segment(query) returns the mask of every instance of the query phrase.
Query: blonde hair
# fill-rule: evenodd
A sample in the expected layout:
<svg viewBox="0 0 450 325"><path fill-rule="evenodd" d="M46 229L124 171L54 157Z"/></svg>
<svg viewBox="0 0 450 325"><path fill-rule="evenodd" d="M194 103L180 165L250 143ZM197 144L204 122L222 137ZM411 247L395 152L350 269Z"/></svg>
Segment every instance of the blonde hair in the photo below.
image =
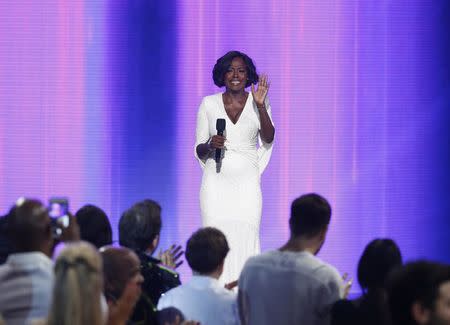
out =
<svg viewBox="0 0 450 325"><path fill-rule="evenodd" d="M66 246L58 257L54 266L55 274L55 280L53 292L53 302L48 317L47 325L83 325L87 324L94 325L101 325L105 322L102 317L101 302L101 295L103 287L103 275L101 258L95 247L88 243L84 242L78 242Z"/></svg>

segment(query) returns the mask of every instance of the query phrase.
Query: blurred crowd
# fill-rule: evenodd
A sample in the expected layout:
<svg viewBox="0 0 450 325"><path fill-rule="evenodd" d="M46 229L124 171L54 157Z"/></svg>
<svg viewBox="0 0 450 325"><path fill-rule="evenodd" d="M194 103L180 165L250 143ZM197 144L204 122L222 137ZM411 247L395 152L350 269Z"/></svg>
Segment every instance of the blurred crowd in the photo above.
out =
<svg viewBox="0 0 450 325"><path fill-rule="evenodd" d="M224 262L230 250L226 237L219 229L208 227L199 229L192 234L184 247L174 244L166 250L157 251L162 227L161 206L150 198L138 202L122 213L118 226L119 242L113 245L111 224L105 212L97 206L85 205L73 215L68 211L64 216L68 221L50 217L48 207L38 200L20 198L0 221L0 324L98 325L103 324L174 324L273 324L350 325L354 324L381 325L435 325L450 324L450 265L426 260L403 262L400 247L390 238L376 238L363 247L357 270L357 280L362 291L359 297L348 297L353 280L342 274L332 265L317 256L327 238L332 212L331 206L325 198L313 192L299 197L292 202L290 215L286 219L290 228L290 235L283 246L248 259L238 279L230 283L223 283L220 278L224 270ZM176 269L183 263L183 256L192 271L192 278L183 284Z"/></svg>

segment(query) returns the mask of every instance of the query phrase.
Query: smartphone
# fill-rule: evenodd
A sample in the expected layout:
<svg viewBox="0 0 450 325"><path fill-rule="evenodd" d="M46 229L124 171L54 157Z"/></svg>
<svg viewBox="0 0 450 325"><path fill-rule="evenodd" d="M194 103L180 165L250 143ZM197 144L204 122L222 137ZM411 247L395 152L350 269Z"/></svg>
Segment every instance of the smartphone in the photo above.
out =
<svg viewBox="0 0 450 325"><path fill-rule="evenodd" d="M55 231L55 235L60 235L61 231L60 227L61 228L65 228L69 227L70 218L68 214L69 206L68 199L63 197L54 197L49 199L49 216L54 220L56 228Z"/></svg>

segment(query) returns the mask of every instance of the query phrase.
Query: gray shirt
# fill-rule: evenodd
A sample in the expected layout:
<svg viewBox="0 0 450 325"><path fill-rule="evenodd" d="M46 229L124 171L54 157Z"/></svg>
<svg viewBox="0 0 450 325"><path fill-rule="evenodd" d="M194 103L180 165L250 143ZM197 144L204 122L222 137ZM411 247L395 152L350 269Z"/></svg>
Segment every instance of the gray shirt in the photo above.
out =
<svg viewBox="0 0 450 325"><path fill-rule="evenodd" d="M330 311L332 304L343 296L344 290L343 282L339 273L335 268L308 252L271 251L251 258L246 263L239 279L239 305L241 313L246 320L245 324L298 324L317 325L330 324Z"/></svg>

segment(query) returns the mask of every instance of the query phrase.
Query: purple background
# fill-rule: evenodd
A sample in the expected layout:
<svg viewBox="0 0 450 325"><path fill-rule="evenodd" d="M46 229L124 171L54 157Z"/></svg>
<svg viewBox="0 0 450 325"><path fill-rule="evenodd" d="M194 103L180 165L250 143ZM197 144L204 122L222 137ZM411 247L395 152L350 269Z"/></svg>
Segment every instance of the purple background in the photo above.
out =
<svg viewBox="0 0 450 325"><path fill-rule="evenodd" d="M449 262L449 128L449 5L447 1L313 1L284 0L262 1L176 0L162 1L28 1L0 1L0 213L5 213L18 197L24 195L44 200L53 195L70 197L72 212L85 203L98 204L110 217L116 234L120 213L137 200L153 197L163 205L163 229L161 247L167 247L173 242L183 243L200 224L198 195L202 171L193 156L196 112L202 97L220 91L212 84L211 71L216 59L231 49L241 50L252 57L259 71L267 73L272 81L270 96L276 130L274 153L262 180L264 205L261 233L263 250L275 248L287 240L289 205L294 198L306 192L318 192L329 199L333 207L333 215L328 238L320 256L354 276L358 259L366 243L376 237L391 237L397 241L406 259L424 257ZM187 266L182 269L184 279L189 275Z"/></svg>

